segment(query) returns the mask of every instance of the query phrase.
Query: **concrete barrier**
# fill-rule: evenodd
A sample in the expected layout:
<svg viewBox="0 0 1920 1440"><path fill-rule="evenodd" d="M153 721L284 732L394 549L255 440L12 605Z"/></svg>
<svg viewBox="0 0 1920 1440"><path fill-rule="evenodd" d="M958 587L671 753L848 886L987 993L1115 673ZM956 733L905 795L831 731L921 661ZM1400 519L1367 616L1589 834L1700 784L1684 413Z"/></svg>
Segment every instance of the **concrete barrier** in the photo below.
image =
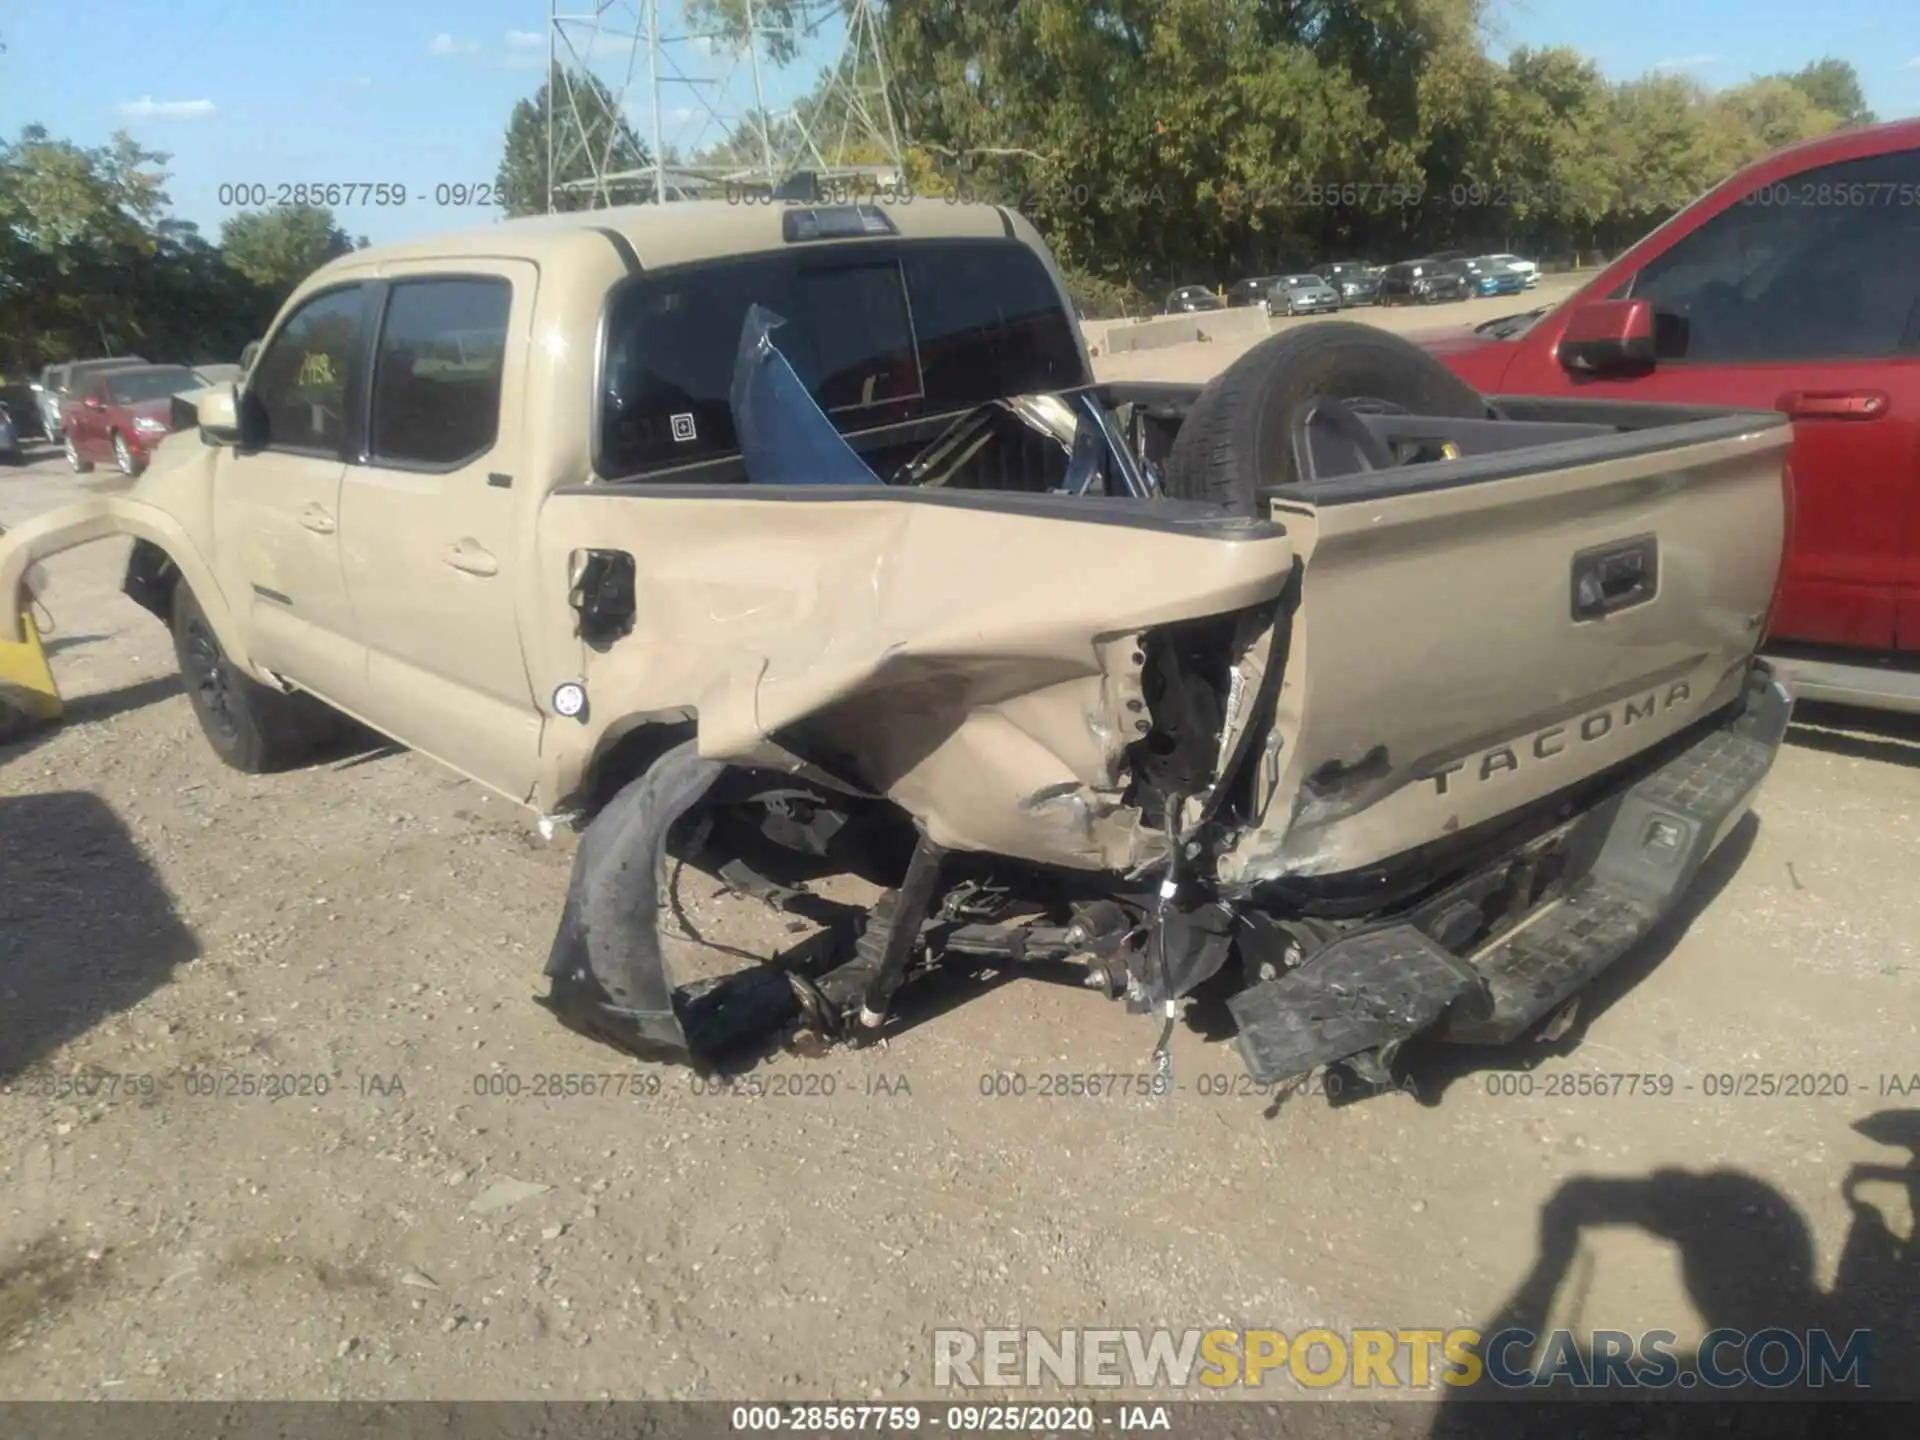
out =
<svg viewBox="0 0 1920 1440"><path fill-rule="evenodd" d="M1099 354L1114 355L1161 348L1201 341L1230 339L1265 333L1270 327L1263 307L1253 306L1187 315L1162 316L1138 321L1088 322L1088 346ZM1097 336L1091 327L1096 323L1103 326Z"/></svg>

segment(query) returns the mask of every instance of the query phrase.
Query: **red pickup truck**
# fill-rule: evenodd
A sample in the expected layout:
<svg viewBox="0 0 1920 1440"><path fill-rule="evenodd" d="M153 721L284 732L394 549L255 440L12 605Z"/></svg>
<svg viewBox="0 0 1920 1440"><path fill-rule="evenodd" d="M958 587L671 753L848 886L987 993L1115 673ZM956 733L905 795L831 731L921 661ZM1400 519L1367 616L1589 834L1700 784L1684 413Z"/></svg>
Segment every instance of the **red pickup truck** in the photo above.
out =
<svg viewBox="0 0 1920 1440"><path fill-rule="evenodd" d="M1481 392L1780 409L1797 420L1790 457L1792 504L1788 558L1770 620L1767 648L1802 697L1920 712L1920 120L1845 131L1782 150L1735 174L1647 236L1579 292L1555 308L1490 321L1465 334L1425 337L1427 347Z"/></svg>

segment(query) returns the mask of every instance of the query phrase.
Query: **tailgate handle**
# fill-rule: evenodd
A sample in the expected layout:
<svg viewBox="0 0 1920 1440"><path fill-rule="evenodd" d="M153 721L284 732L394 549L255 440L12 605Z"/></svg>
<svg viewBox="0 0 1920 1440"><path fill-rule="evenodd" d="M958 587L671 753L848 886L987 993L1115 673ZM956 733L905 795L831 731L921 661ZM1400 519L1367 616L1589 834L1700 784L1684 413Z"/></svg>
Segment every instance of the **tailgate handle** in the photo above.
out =
<svg viewBox="0 0 1920 1440"><path fill-rule="evenodd" d="M1593 620L1645 603L1656 594L1658 579L1657 538L1652 534L1578 552L1572 560L1572 618L1577 622Z"/></svg>

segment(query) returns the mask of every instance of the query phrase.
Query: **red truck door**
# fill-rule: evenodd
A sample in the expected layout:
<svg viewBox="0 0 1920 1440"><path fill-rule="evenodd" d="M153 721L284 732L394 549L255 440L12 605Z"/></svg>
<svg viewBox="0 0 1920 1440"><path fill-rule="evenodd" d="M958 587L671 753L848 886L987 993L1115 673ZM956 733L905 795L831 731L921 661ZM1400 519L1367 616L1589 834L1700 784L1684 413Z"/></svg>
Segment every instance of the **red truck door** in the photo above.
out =
<svg viewBox="0 0 1920 1440"><path fill-rule="evenodd" d="M75 402L69 410L65 426L74 438L76 451L85 460L97 460L102 428L102 419L106 402L104 382L96 378L84 382L76 390Z"/></svg>
<svg viewBox="0 0 1920 1440"><path fill-rule="evenodd" d="M1631 275L1610 275L1526 335L1496 387L1512 394L1555 393L1781 409L1795 416L1793 535L1770 636L1776 641L1871 650L1920 647L1920 277L1920 150L1908 149L1782 172L1766 168L1710 216L1643 250ZM1656 360L1650 368L1589 377L1568 374L1556 352L1569 315L1585 301L1648 298L1654 311Z"/></svg>

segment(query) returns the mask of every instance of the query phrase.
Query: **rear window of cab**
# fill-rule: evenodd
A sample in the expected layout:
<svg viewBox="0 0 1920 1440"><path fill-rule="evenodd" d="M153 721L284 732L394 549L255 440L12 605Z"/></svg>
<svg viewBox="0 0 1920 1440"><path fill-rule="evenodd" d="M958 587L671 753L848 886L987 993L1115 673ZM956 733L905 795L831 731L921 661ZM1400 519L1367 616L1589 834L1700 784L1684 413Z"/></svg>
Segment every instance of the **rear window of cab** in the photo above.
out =
<svg viewBox="0 0 1920 1440"><path fill-rule="evenodd" d="M728 400L745 314L756 302L785 319L772 338L842 433L968 408L1010 395L1069 388L1089 382L1073 321L1039 256L1016 240L874 242L766 255L645 273L621 284L609 298L598 398L595 471L607 479L624 479L733 454L737 447Z"/></svg>

